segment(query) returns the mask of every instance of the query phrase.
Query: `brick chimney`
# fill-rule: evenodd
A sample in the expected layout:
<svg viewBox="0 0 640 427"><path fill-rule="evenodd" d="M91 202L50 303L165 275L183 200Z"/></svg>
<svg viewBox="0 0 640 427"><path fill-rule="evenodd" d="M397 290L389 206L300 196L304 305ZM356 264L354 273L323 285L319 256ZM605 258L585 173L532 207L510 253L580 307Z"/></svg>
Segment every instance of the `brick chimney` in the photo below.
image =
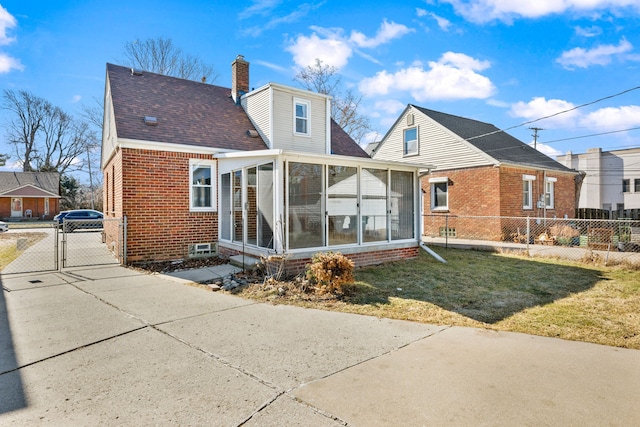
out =
<svg viewBox="0 0 640 427"><path fill-rule="evenodd" d="M232 64L232 97L235 103L239 104L241 96L249 91L249 63L245 61L243 55L238 55Z"/></svg>

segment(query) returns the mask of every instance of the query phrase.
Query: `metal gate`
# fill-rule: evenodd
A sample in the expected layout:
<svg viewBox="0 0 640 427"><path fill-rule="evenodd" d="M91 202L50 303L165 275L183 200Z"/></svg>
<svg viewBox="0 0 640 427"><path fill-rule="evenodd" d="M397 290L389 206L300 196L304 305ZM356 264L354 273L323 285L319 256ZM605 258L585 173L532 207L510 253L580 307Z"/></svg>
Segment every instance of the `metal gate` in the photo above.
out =
<svg viewBox="0 0 640 427"><path fill-rule="evenodd" d="M57 222L10 223L9 230L0 234L0 271L1 275L36 272L58 271L64 268L95 265L114 264L126 264L126 222L119 219L106 219L97 221L68 220L60 227Z"/></svg>
<svg viewBox="0 0 640 427"><path fill-rule="evenodd" d="M123 242L124 229L122 221L118 219L101 219L99 220L64 220L62 227L61 252L61 268L95 265L116 264L124 263L123 251L124 247Z"/></svg>

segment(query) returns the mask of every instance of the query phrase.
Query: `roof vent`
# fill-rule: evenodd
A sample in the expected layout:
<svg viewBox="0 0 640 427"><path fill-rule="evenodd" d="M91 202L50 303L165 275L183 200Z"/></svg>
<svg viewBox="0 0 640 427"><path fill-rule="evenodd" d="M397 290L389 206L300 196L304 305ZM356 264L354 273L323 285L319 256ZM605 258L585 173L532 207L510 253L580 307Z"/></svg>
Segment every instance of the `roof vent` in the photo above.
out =
<svg viewBox="0 0 640 427"><path fill-rule="evenodd" d="M414 124L414 115L412 113L408 113L406 117L407 121L407 125L409 126L413 126Z"/></svg>
<svg viewBox="0 0 640 427"><path fill-rule="evenodd" d="M253 138L257 138L259 135L259 133L255 130L247 130L247 135Z"/></svg>
<svg viewBox="0 0 640 427"><path fill-rule="evenodd" d="M148 126L156 126L158 123L158 121L156 117L152 116L145 116L144 119L144 123Z"/></svg>
<svg viewBox="0 0 640 427"><path fill-rule="evenodd" d="M142 70L134 68L131 68L131 75L134 76L142 76L143 73Z"/></svg>

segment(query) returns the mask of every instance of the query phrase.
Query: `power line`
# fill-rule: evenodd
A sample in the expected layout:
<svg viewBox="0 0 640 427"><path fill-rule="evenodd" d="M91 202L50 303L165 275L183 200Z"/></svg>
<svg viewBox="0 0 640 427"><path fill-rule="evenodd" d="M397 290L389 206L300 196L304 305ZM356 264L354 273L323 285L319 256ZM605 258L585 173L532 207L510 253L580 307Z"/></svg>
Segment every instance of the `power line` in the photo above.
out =
<svg viewBox="0 0 640 427"><path fill-rule="evenodd" d="M573 111L583 107L592 105L605 100L614 98L622 95L632 91L640 89L640 85L635 87L631 88L612 95L606 96L587 103L581 104L577 106L564 110L545 116L503 129L499 129L495 131L473 137L465 139L468 141L474 139L480 138L498 133L503 132L530 124L535 123L542 120L550 118Z"/></svg>
<svg viewBox="0 0 640 427"><path fill-rule="evenodd" d="M624 129L606 132L592 134L574 137L565 138L541 142L545 144L556 142L559 142L571 140L591 137L604 135L616 133L629 131L636 130L640 129L640 127L634 127L632 128ZM532 129L538 129L536 128L529 128Z"/></svg>

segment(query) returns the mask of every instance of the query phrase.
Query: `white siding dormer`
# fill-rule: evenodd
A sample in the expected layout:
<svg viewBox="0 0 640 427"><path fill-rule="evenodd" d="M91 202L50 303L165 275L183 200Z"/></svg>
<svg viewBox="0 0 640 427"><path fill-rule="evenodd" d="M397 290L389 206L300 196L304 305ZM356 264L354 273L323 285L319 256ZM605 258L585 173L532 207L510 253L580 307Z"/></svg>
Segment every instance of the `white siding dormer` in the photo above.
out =
<svg viewBox="0 0 640 427"><path fill-rule="evenodd" d="M328 104L329 96L291 87L273 83L269 83L263 87L255 90L245 95L242 100L242 104L250 119L267 143L270 149L276 149L317 154L325 154L330 153L330 121Z"/></svg>

